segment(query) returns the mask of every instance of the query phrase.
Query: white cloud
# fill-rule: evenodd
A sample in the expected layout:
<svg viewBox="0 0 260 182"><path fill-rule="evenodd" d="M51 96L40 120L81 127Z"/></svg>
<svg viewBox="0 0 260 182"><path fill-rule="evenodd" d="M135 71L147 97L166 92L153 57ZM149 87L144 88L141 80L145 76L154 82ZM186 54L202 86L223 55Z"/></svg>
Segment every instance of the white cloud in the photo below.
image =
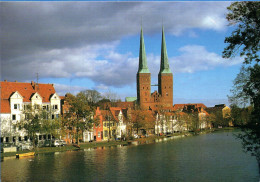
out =
<svg viewBox="0 0 260 182"><path fill-rule="evenodd" d="M221 66L230 66L242 63L243 59L239 57L237 57L231 60L223 59L221 55L215 54L217 53L207 51L205 47L204 46L196 45L186 45L188 46L181 47L179 50L180 53L181 51L181 55L176 57L169 58L171 64L174 72L176 73L180 72L185 73L192 73L198 71L204 70L208 70Z"/></svg>
<svg viewBox="0 0 260 182"><path fill-rule="evenodd" d="M80 92L81 91L88 89L88 87L76 86L61 84L59 84L55 83L54 86L55 89L58 94L58 95L63 96L67 93L76 94Z"/></svg>

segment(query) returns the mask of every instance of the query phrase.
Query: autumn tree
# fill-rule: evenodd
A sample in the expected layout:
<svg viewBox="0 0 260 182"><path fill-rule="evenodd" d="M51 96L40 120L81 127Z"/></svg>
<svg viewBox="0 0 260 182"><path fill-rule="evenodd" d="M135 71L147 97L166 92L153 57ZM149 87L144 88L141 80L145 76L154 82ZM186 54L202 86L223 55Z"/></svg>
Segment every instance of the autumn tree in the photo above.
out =
<svg viewBox="0 0 260 182"><path fill-rule="evenodd" d="M94 122L93 118L94 108L89 105L88 103L88 99L84 93L80 92L75 96L71 94L67 94L66 101L68 102L69 108L69 112L65 114L64 123L64 124L68 129L72 131L72 133L73 133L75 129L75 135L76 143L79 143L80 133L82 134L84 130L91 128L92 128L93 122Z"/></svg>
<svg viewBox="0 0 260 182"><path fill-rule="evenodd" d="M147 131L152 128L154 128L154 123L155 119L153 113L150 111L143 110L139 109L140 110L132 110L131 115L131 120L133 124L133 128L136 129L138 135L139 130L141 129L145 129Z"/></svg>
<svg viewBox="0 0 260 182"><path fill-rule="evenodd" d="M256 1L247 1L245 2L236 2L231 4L228 8L229 12L226 17L230 24L235 26L235 30L232 32L231 36L225 38L225 43L229 44L227 45L223 52L223 58L230 58L235 56L238 54L244 58L244 66L245 76L241 78L238 77L242 75L241 71L237 78L237 79L242 81L239 83L234 83L235 91L238 91L237 98L243 98L243 96L248 97L253 107L250 119L248 123L242 127L243 133L238 136L242 141L243 146L245 150L251 153L257 159L260 173L260 68L259 64L260 60L259 58L260 42L260 2ZM236 86L239 86L240 89L236 90ZM240 92L241 97L238 96Z"/></svg>

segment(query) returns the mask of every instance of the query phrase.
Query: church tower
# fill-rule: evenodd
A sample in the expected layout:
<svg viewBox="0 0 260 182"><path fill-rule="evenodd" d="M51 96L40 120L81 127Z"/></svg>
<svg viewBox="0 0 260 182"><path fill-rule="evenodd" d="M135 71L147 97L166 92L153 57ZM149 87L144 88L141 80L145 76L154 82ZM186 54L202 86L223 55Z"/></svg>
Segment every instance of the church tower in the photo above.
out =
<svg viewBox="0 0 260 182"><path fill-rule="evenodd" d="M149 107L150 100L151 86L151 74L148 68L147 63L145 49L143 34L143 31L141 27L140 43L139 58L139 66L137 74L137 101L141 108L146 109L150 108Z"/></svg>
<svg viewBox="0 0 260 182"><path fill-rule="evenodd" d="M160 71L158 75L158 91L161 96L161 104L165 107L171 107L173 104L173 75L170 69L168 59L166 45L164 33L164 27L162 27L162 34L161 53L161 58Z"/></svg>

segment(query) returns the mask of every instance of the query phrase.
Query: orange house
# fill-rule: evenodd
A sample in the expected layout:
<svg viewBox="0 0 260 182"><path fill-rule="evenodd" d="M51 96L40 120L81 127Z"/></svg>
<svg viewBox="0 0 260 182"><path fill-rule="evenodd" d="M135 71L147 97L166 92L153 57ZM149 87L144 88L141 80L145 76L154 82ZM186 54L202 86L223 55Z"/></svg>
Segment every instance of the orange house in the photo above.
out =
<svg viewBox="0 0 260 182"><path fill-rule="evenodd" d="M98 122L97 121L98 125L95 123L93 128L94 134L94 140L97 141L102 141L103 139L103 116L99 107L97 107L95 115L95 118Z"/></svg>

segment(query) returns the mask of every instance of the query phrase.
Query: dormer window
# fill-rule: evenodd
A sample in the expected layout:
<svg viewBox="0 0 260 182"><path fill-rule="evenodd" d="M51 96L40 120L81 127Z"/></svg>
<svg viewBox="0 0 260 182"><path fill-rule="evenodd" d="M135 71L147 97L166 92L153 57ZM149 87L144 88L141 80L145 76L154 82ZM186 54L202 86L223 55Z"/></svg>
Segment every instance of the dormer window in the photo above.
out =
<svg viewBox="0 0 260 182"><path fill-rule="evenodd" d="M35 97L38 98L38 96Z"/></svg>
<svg viewBox="0 0 260 182"><path fill-rule="evenodd" d="M20 104L14 104L14 109L20 109Z"/></svg>

